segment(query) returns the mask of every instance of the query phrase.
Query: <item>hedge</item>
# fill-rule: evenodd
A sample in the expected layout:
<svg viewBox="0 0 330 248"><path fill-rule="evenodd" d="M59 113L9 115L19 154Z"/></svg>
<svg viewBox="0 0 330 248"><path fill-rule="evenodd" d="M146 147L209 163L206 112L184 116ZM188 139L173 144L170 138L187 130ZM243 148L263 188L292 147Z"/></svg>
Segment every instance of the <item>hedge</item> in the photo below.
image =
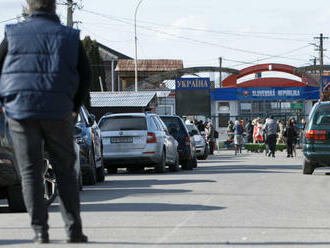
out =
<svg viewBox="0 0 330 248"><path fill-rule="evenodd" d="M245 149L249 150L247 151L256 152L263 152L266 148L264 143L245 143ZM286 144L276 144L275 151L282 151L286 149Z"/></svg>

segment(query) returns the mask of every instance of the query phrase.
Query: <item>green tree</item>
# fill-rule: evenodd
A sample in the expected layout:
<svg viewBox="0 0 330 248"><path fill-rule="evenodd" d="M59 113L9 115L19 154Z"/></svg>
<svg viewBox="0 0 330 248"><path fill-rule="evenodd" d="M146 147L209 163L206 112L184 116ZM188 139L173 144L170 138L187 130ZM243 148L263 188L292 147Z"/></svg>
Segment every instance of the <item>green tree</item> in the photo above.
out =
<svg viewBox="0 0 330 248"><path fill-rule="evenodd" d="M83 41L82 41L88 58L90 63L92 78L91 84L90 91L101 91L100 81L100 77L101 78L103 89L103 91L106 91L105 76L105 72L104 67L103 60L99 52L99 47L96 41L94 40L92 41L90 37L86 36Z"/></svg>

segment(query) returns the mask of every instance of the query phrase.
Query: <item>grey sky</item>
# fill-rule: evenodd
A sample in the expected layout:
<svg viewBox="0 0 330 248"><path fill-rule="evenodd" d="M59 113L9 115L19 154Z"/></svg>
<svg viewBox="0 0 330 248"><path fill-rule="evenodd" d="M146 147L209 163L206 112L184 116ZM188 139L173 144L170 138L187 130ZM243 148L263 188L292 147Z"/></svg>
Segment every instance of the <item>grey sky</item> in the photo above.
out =
<svg viewBox="0 0 330 248"><path fill-rule="evenodd" d="M223 66L240 68L248 66L235 61L262 63L268 62L283 63L298 66L303 66L313 63L309 60L314 56L318 56L314 46L308 44L318 42L312 38L323 32L325 36L329 36L330 10L328 0L279 0L275 1L255 0L238 0L228 1L210 0L206 1L188 0L144 0L138 11L138 58L144 58L183 59L185 66L218 65L218 57L224 57ZM82 31L82 38L87 35L112 48L134 58L134 37L133 16L138 0L83 0L84 9L75 11L74 20L82 22L79 27ZM20 14L26 0L0 0L0 22L15 17ZM66 15L64 7L59 6L58 12L64 24ZM4 23L0 23L0 39L4 36ZM326 51L325 63L330 63L330 52ZM330 43L327 39L323 45L330 50ZM283 54L281 58L275 57L264 59L270 55L279 55Z"/></svg>

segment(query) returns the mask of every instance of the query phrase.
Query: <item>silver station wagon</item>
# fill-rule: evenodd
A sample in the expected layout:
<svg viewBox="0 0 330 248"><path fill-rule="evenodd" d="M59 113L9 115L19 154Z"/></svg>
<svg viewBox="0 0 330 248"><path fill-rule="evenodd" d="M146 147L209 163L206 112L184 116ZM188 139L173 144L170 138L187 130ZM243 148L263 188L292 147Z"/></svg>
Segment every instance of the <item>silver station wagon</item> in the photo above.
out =
<svg viewBox="0 0 330 248"><path fill-rule="evenodd" d="M147 113L124 113L122 114L112 114L103 116L99 122L103 146L103 157L105 166L109 173L116 173L118 168L126 168L130 171L141 169L145 167L154 167L157 172L164 172L167 164L170 170L174 171L178 170L179 164L179 157L177 149L178 143L169 133L166 126L157 114Z"/></svg>

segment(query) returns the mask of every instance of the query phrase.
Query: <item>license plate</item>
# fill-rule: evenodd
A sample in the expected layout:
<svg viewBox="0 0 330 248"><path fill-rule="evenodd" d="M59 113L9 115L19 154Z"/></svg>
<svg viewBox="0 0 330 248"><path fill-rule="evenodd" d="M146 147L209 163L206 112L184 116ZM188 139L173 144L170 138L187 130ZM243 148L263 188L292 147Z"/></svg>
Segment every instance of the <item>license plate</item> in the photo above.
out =
<svg viewBox="0 0 330 248"><path fill-rule="evenodd" d="M110 137L111 143L131 143L133 142L133 138L131 137L112 137L111 139Z"/></svg>

